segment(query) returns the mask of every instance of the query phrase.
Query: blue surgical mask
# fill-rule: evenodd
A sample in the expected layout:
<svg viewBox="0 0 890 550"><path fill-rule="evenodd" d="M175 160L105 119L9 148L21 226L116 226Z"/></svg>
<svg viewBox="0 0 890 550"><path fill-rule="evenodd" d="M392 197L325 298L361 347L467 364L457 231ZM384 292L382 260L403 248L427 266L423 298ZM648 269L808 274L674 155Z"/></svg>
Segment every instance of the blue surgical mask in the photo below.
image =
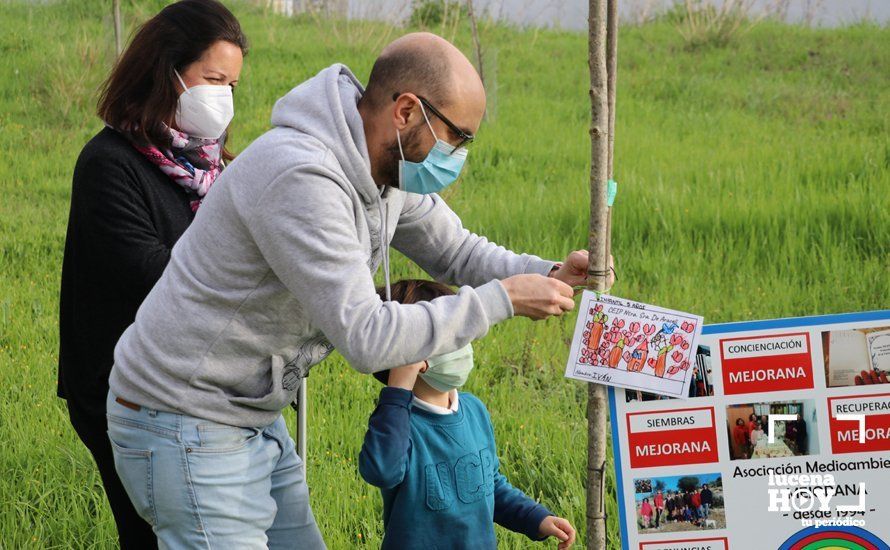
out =
<svg viewBox="0 0 890 550"><path fill-rule="evenodd" d="M467 156L467 150L462 147L455 151L453 146L442 140L438 139L429 121L424 108L421 102L421 109L427 124L436 139L436 143L422 162L418 163L405 160L400 139L400 134L397 128L397 137L401 158L399 165L399 188L404 191L419 194L428 194L440 192L456 180L459 176Z"/></svg>

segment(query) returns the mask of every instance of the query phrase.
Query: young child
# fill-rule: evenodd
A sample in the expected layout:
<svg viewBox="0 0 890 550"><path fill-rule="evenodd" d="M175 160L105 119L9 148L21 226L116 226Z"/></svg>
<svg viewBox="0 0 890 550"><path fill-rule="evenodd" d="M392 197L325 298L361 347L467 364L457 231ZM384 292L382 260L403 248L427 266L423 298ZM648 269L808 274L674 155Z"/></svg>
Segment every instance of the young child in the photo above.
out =
<svg viewBox="0 0 890 550"><path fill-rule="evenodd" d="M380 488L383 497L384 549L495 549L497 544L493 522L538 541L553 535L560 540L559 549L569 548L575 540L575 530L567 520L557 517L510 484L500 472L493 432L487 409L474 395L456 391L465 383L473 366L472 347L468 345L462 349L417 363L377 373L376 377L388 385L381 390L378 404L369 421L369 425L359 457L359 472L365 481ZM392 300L408 305L455 293L448 287L431 281L404 280L391 287Z"/></svg>

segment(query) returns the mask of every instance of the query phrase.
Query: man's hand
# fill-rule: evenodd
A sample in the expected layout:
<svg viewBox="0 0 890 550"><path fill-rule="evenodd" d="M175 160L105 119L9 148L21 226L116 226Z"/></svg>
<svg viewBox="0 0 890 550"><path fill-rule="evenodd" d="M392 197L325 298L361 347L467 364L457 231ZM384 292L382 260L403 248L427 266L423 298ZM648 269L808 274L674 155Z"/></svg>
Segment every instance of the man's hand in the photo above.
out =
<svg viewBox="0 0 890 550"><path fill-rule="evenodd" d="M562 281L570 286L575 287L586 286L588 277L589 253L587 250L579 250L570 253L561 267L551 272L550 277L555 278ZM614 259L610 254L610 259L609 264L610 272L607 278L606 287L608 289L612 287L615 281L614 272Z"/></svg>
<svg viewBox="0 0 890 550"><path fill-rule="evenodd" d="M524 316L537 320L544 319L550 316L559 316L573 309L574 305L572 288L559 280L535 274L524 274L513 276L503 280L501 282L508 294L513 305L515 315Z"/></svg>
<svg viewBox="0 0 890 550"><path fill-rule="evenodd" d="M571 547L575 540L576 536L575 530L568 520L554 516L547 516L541 523L539 527L539 535L543 537L552 536L556 537L560 542L557 549L562 550Z"/></svg>
<svg viewBox="0 0 890 550"><path fill-rule="evenodd" d="M428 367L426 361L422 361L417 363L394 368L390 369L388 377L388 386L393 387L397 387L409 390L413 390L418 374L425 371Z"/></svg>

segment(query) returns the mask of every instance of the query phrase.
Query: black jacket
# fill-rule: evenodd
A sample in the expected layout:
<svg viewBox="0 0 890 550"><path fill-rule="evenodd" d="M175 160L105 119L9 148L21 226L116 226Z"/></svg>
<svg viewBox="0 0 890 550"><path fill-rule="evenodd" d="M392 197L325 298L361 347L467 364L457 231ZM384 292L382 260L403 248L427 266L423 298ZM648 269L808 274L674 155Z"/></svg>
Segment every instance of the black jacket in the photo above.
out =
<svg viewBox="0 0 890 550"><path fill-rule="evenodd" d="M111 129L105 128L84 146L75 166L61 280L60 311L60 337L58 395L78 404L92 413L104 415L109 373L113 364L113 350L121 334L134 320L138 308L163 271L170 257L170 250L193 220L189 195L135 149L127 139Z"/></svg>

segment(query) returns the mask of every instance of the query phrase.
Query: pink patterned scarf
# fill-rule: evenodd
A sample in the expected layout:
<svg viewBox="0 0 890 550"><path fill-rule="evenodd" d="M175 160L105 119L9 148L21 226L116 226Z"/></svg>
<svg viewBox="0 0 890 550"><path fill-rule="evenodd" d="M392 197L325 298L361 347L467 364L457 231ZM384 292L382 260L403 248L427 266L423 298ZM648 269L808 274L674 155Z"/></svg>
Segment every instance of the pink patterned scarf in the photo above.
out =
<svg viewBox="0 0 890 550"><path fill-rule="evenodd" d="M193 212L197 210L213 183L224 167L221 157L224 144L225 134L220 139L208 139L190 138L186 133L168 127L171 137L171 146L162 150L152 144L146 145L134 143L134 147L144 155L173 181L181 186L194 197L190 204Z"/></svg>

